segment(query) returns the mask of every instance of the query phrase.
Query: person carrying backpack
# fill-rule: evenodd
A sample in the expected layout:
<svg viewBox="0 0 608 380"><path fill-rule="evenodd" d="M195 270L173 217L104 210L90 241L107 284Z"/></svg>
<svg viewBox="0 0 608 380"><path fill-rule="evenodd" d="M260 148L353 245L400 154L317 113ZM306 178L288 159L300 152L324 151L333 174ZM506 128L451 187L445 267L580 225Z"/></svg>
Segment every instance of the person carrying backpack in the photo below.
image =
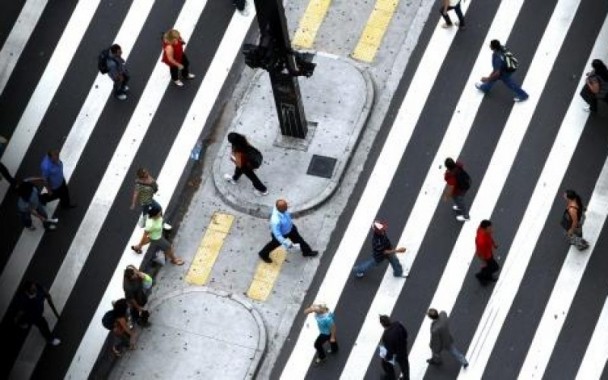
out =
<svg viewBox="0 0 608 380"><path fill-rule="evenodd" d="M116 43L109 48L102 51L98 58L98 69L103 74L108 74L114 83L114 96L120 100L126 100L129 88L127 84L130 78L124 59L121 57L122 53L121 47Z"/></svg>
<svg viewBox="0 0 608 380"><path fill-rule="evenodd" d="M260 151L249 143L244 135L234 132L228 134L228 141L232 144L231 151L232 151L231 158L235 165L235 170L233 175L227 174L223 175L225 180L232 184L236 184L236 182L243 174L250 179L254 187L254 194L260 196L268 195L267 187L262 183L255 173L254 170L260 167L263 161L263 157Z"/></svg>
<svg viewBox="0 0 608 380"><path fill-rule="evenodd" d="M453 203L452 209L457 213L456 219L461 222L465 222L470 220L467 207L465 203L464 198L471 184L471 180L469 175L464 169L462 162L456 162L451 158L446 158L444 163L446 168L444 175L444 179L447 184L443 196L444 202L451 198Z"/></svg>
<svg viewBox="0 0 608 380"><path fill-rule="evenodd" d="M492 61L493 70L488 77L481 77L481 83L476 83L475 87L484 93L488 93L496 82L496 81L500 80L517 95L512 99L516 102L519 102L527 100L529 96L520 86L513 81L511 77L518 67L518 61L508 49L501 45L498 40L492 40L490 43L490 47L493 52Z"/></svg>
<svg viewBox="0 0 608 380"><path fill-rule="evenodd" d="M116 357L120 357L125 349L135 350L135 340L136 336L135 332L131 327L128 320L128 311L129 309L127 300L123 298L113 302L113 308L105 313L102 319L102 325L113 333L113 337L112 352Z"/></svg>

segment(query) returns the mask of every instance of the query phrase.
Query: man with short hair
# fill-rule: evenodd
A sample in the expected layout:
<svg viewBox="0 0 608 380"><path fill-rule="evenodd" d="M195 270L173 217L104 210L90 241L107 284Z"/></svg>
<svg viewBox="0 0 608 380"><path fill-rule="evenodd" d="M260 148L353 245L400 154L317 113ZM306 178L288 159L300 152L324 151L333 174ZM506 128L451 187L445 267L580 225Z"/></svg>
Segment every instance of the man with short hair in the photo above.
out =
<svg viewBox="0 0 608 380"><path fill-rule="evenodd" d="M272 263L272 259L270 258L270 254L273 250L282 245L287 249L291 248L295 244L299 244L303 256L313 257L317 255L318 251L313 251L309 245L300 235L296 226L293 224L291 215L288 211L288 206L287 201L283 199L276 200L270 219L271 237L271 241L266 244L258 254L263 261L267 263Z"/></svg>
<svg viewBox="0 0 608 380"><path fill-rule="evenodd" d="M475 241L476 249L476 254L483 263L480 272L476 273L476 278L480 281L481 285L486 285L490 282L494 282L497 281L493 274L499 270L499 266L493 255L493 250L497 248L498 246L493 238L493 227L491 221L487 220L482 220L477 230Z"/></svg>
<svg viewBox="0 0 608 380"><path fill-rule="evenodd" d="M517 95L512 99L516 102L519 102L527 100L529 96L519 85L515 83L511 77L513 72L507 72L507 65L505 61L505 49L498 40L492 40L490 43L490 47L493 52L492 57L492 62L493 70L489 76L481 78L481 83L475 83L476 88L484 93L488 93L496 82L496 81L500 80Z"/></svg>
<svg viewBox="0 0 608 380"><path fill-rule="evenodd" d="M382 360L382 366L389 380L396 379L394 362L398 363L401 371L400 379L409 380L409 366L407 348L408 333L404 326L399 321L393 321L386 315L379 316L380 323L384 329L381 339L381 343L385 350Z"/></svg>
<svg viewBox="0 0 608 380"><path fill-rule="evenodd" d="M130 78L124 59L122 57L122 48L117 44L115 44L110 47L109 56L107 63L108 70L108 74L114 82L114 96L120 100L127 100L127 92L129 88L127 84Z"/></svg>
<svg viewBox="0 0 608 380"><path fill-rule="evenodd" d="M464 170L462 162L456 162L451 158L447 158L444 163L446 168L444 175L444 179L446 183L443 199L446 201L451 198L453 202L453 210L459 214L455 218L461 222L469 221L470 219L467 208L464 201L464 197L467 190L462 188L462 187L458 182L459 175L461 175Z"/></svg>
<svg viewBox="0 0 608 380"><path fill-rule="evenodd" d="M60 206L65 209L73 208L76 206L70 202L70 194L65 179L63 169L63 163L60 159L60 151L57 149L50 149L41 162L41 168L42 176L45 181L45 186L47 190L47 194L42 194L40 198L44 204L56 199L60 199Z"/></svg>
<svg viewBox="0 0 608 380"><path fill-rule="evenodd" d="M372 257L362 262L354 267L353 271L356 277L359 278L363 277L368 270L378 265L386 259L388 260L393 270L393 276L400 278L406 278L403 274L403 269L398 259L395 254L405 252L406 248L403 247L393 248L392 244L386 235L387 224L380 221L375 221L372 225L373 234L372 237L372 244L373 252Z"/></svg>
<svg viewBox="0 0 608 380"><path fill-rule="evenodd" d="M428 310L427 315L432 321L430 331L431 329L431 336L430 347L432 351L432 358L427 359L427 363L435 365L442 364L441 353L444 350L449 351L452 356L458 360L465 369L468 367L468 362L463 354L454 346L452 336L449 327L449 322L447 314L445 311L438 312L436 309L432 308Z"/></svg>
<svg viewBox="0 0 608 380"><path fill-rule="evenodd" d="M47 290L39 284L28 280L23 283L20 294L17 296L18 310L15 319L15 323L25 329L29 329L33 324L37 327L43 336L51 346L58 346L62 341L53 335L49 327L48 323L43 314L44 310L44 304L45 298L48 303L55 316L59 319L59 314L52 300L51 296Z"/></svg>

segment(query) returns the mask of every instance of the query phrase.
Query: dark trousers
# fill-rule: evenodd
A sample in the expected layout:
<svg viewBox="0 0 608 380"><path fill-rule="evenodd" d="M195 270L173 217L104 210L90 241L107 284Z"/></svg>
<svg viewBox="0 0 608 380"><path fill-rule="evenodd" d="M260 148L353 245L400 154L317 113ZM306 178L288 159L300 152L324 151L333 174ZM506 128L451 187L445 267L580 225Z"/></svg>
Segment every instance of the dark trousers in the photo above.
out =
<svg viewBox="0 0 608 380"><path fill-rule="evenodd" d="M246 5L246 1L244 0L233 0L233 3L236 8L238 11L242 11L244 10Z"/></svg>
<svg viewBox="0 0 608 380"><path fill-rule="evenodd" d="M325 334L320 334L317 338L314 343L314 346L317 352L317 357L322 360L325 359L326 355L323 345L324 345L324 343L329 341L331 337L331 335ZM338 350L338 346L337 342L330 342L331 348L331 352L336 354Z"/></svg>
<svg viewBox="0 0 608 380"><path fill-rule="evenodd" d="M188 76L189 72L189 61L185 53L184 53L182 57L182 61L181 64L183 65L183 69L181 70L182 78L186 78ZM170 71L172 80L175 81L179 79L179 71L178 67L174 66L170 66Z"/></svg>
<svg viewBox="0 0 608 380"><path fill-rule="evenodd" d="M45 316L41 315L37 317L32 317L28 319L28 323L32 325L34 325L38 328L40 332L47 341L51 341L53 338L53 336L51 332L47 321L44 317Z"/></svg>
<svg viewBox="0 0 608 380"><path fill-rule="evenodd" d="M8 170L4 164L0 163L0 173L2 177L6 179L9 183L10 185L14 185L15 183L14 177L10 174Z"/></svg>
<svg viewBox="0 0 608 380"><path fill-rule="evenodd" d="M40 200L45 204L56 199L60 199L60 207L69 207L71 205L69 191L66 183L64 179L61 185L56 189L52 189L52 194L46 193L41 195Z"/></svg>
<svg viewBox="0 0 608 380"><path fill-rule="evenodd" d="M125 88L128 84L130 77L127 73L123 73L120 80L115 80L114 83L114 95L117 96L124 94L126 94L126 90Z"/></svg>
<svg viewBox="0 0 608 380"><path fill-rule="evenodd" d="M465 26L465 21L461 8L460 1L458 4L452 7L453 6L448 6L447 11L454 10L459 20L459 24L460 28ZM447 25L452 25L452 22L447 12L443 13L443 6L440 7L440 12L444 20Z"/></svg>
<svg viewBox="0 0 608 380"><path fill-rule="evenodd" d="M235 167L235 171L232 178L236 181L244 174L248 178L250 179L255 189L261 192L266 192L267 190L266 186L260 180L255 173L253 169L252 169L247 166L242 167L244 168Z"/></svg>
<svg viewBox="0 0 608 380"><path fill-rule="evenodd" d="M589 104L590 108L591 111L596 112L598 108L598 101L596 95L591 91L587 85L586 83L580 93L581 97L585 100L585 102Z"/></svg>
<svg viewBox="0 0 608 380"><path fill-rule="evenodd" d="M399 365L400 368L403 375L403 379L408 380L410 379L409 370L409 364L407 356L407 353L403 354L396 354L396 361ZM392 380L396 379L395 366L389 362L381 358L382 367L386 375L386 379Z"/></svg>
<svg viewBox="0 0 608 380"><path fill-rule="evenodd" d="M285 237L289 238L294 244L300 244L300 247L303 254L309 254L312 250L308 244L300 235L295 225L294 224L291 230ZM276 239L272 233L271 234L272 240L264 246L262 250L259 252L259 256L262 257L269 258L270 253L275 249L281 245Z"/></svg>
<svg viewBox="0 0 608 380"><path fill-rule="evenodd" d="M493 256L487 261L486 260L486 265L482 267L480 271L476 275L478 279L482 282L487 282L493 280L493 274L498 271L500 267L496 261Z"/></svg>

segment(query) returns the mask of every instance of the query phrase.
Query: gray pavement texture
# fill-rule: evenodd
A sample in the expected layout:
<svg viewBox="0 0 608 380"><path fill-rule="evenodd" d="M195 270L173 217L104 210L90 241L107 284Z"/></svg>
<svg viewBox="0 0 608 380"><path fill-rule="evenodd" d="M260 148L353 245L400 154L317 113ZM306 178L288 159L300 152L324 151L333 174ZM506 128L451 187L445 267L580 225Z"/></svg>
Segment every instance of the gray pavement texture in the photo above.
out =
<svg viewBox="0 0 608 380"><path fill-rule="evenodd" d="M352 51L372 9L374 2L333 3L315 41L317 67L312 78L299 79L307 120L316 124L310 129L305 148L294 142L281 138L267 73L245 69L230 99L226 100L205 154L200 184L194 193L173 242L178 256L186 260L184 267L164 266L156 276L149 304L151 327L139 330L136 349L125 353L113 363L109 379L157 378L162 379L204 378L210 379L270 378L271 371L323 256L332 254L324 250L357 181L387 108L430 10L431 2L400 2L374 63L368 64L353 61L346 55ZM289 252L269 298L263 302L248 299L246 293L260 260L257 253L269 238L268 215L277 198L286 198L300 233L320 255L314 258L304 257L295 251ZM235 219L205 286L193 287L185 282L184 278L214 212L233 214ZM233 171L226 135L229 130L245 134L264 154L264 163L257 173L269 189L269 195L262 197L254 196L252 184L243 176L235 186L226 182L222 176ZM313 154L335 158L337 162L330 179L306 175ZM308 2L295 2L285 6L291 34L295 29Z"/></svg>

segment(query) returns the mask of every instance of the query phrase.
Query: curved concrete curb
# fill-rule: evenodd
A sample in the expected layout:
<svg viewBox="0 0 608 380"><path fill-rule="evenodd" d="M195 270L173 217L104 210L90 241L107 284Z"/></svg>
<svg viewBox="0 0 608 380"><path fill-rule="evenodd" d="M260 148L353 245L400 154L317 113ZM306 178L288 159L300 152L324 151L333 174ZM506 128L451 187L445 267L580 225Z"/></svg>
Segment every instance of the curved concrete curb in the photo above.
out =
<svg viewBox="0 0 608 380"><path fill-rule="evenodd" d="M266 181L272 195L264 197L253 196L251 185L247 179L241 179L236 186L229 183L223 178L225 172L233 173L229 162L230 146L225 138L213 164L213 177L214 183L222 200L236 210L261 218L269 218L275 200L280 197L286 197L290 202L290 211L295 216L301 216L315 209L328 200L338 187L368 119L374 102L374 86L371 76L351 59L323 53L317 53L316 61L334 61L333 65L340 65L347 69L331 71L331 79L337 84L331 88L347 90L354 87L358 93L342 93L340 97L333 98L322 92L311 94L313 89L327 83L302 82L304 98L306 115L315 114L326 125L340 120L347 126L347 133L341 133L345 142L340 145L330 140L336 137L313 129L322 127L311 127L308 134L314 134L308 150L317 150L311 154L336 154L331 149L339 145L340 151L330 181L307 181L305 170L300 170L292 176L293 181L279 188L280 193L275 193L272 187L276 182ZM243 98L230 129L253 137L253 144L258 146L264 155L264 166L257 171L263 171L265 175L285 172L285 168L302 167L302 153L292 154L295 150L283 148L276 143L275 135L279 133L276 111L267 107L274 107L271 91L264 92L264 96L253 97L265 85L269 90L270 85L261 82L267 79L264 71L259 70L254 77ZM345 109L344 97L354 99L361 97L356 109ZM327 110L331 110L331 121L327 116ZM353 77L353 72L359 73L359 77ZM315 80L314 75L307 80ZM257 126L262 126L261 130L256 130ZM269 112L258 111L263 109Z"/></svg>
<svg viewBox="0 0 608 380"><path fill-rule="evenodd" d="M147 329L138 339L138 349L124 354L120 364L123 370L113 371L111 378L124 378L153 373L157 376L161 376L161 370L151 367L151 363L156 363L164 369L168 363L156 361L149 357L150 350L164 358L194 363L187 370L201 372L201 362L207 363L205 377L212 378L221 378L229 373L233 375L242 373L242 379L255 379L267 349L267 331L261 315L251 303L239 295L205 287L186 287L186 288L169 292L150 300L148 308L151 312L152 327ZM206 339L219 345L235 345L228 340L226 342L218 341L212 336L206 337L199 332L190 330L189 325L207 326L217 334L221 331L224 336L237 335L254 339L257 343L252 356L229 362L233 365L229 372L223 368L209 368L209 363L214 362L215 351L209 350L209 357L202 361L193 343ZM203 293L210 298L204 300L196 299L197 303L182 303L182 299L196 293ZM221 320L214 319L215 325L220 325L220 329L207 321L211 312L223 315ZM241 315L244 312L249 313L253 319L246 324L242 318L235 320L229 318ZM257 325L257 332L243 326ZM177 331L168 331L166 325L174 326ZM171 311L172 301L181 307L175 307ZM197 307L204 308L205 312L196 312ZM242 347L237 347L242 350L248 345L244 342ZM183 368L181 373L175 373L175 376L183 376ZM217 302L218 298L228 302ZM182 354L182 350L187 351L189 354ZM148 331L156 328L161 331ZM198 315L199 321L193 321ZM165 309L160 311L164 304ZM207 355L206 350L202 355ZM176 327L183 325L187 327Z"/></svg>

